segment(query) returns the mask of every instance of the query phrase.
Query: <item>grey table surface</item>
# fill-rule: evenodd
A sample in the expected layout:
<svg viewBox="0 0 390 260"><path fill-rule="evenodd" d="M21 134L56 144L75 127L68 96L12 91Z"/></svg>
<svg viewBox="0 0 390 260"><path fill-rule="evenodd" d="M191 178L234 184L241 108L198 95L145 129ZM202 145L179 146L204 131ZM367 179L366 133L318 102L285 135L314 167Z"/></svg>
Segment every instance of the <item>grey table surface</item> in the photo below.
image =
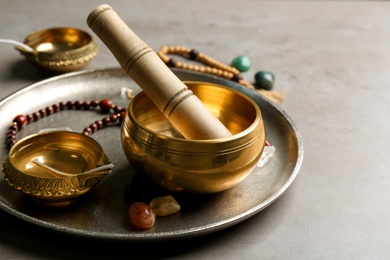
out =
<svg viewBox="0 0 390 260"><path fill-rule="evenodd" d="M270 70L276 75L275 89L285 91L287 95L282 107L294 121L303 136L305 154L302 167L296 180L276 202L250 219L232 227L206 236L169 242L128 244L124 243L108 243L63 235L31 225L0 210L0 259L131 259L135 258L210 259L388 259L390 255L390 158L390 119L390 3L381 1L259 1L255 0L229 1L200 0L196 1L169 0L165 1L142 0L124 1L107 1L131 28L156 51L163 45L181 45L197 49L228 64L235 56L243 54L250 56L253 66L243 76L251 82L257 70ZM76 27L91 32L85 21L90 11L103 1L43 1L18 1L2 0L0 6L0 38L21 40L33 30L59 26ZM28 64L11 45L0 45L0 97L3 98L31 84L54 75ZM97 39L100 48L99 55L83 69L115 67L119 65L105 46Z"/></svg>

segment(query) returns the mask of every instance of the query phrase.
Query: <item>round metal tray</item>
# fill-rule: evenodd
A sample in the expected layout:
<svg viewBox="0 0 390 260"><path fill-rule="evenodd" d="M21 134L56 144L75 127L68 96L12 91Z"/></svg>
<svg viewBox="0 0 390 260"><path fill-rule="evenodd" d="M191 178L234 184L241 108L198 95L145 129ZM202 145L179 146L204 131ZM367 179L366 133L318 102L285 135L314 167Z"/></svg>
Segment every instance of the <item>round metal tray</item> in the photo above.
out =
<svg viewBox="0 0 390 260"><path fill-rule="evenodd" d="M110 160L115 166L111 175L107 177L89 193L72 206L60 209L47 208L36 203L20 192L9 186L0 176L0 208L20 219L45 228L68 234L105 240L142 241L153 241L197 236L217 231L238 223L258 213L269 205L285 192L297 175L303 159L303 146L301 137L294 123L283 110L252 91L233 82L204 74L181 70L173 69L174 73L182 80L210 82L227 86L238 90L252 98L261 107L266 131L266 137L276 149L274 156L263 168L256 168L246 180L225 192L189 199L180 212L166 217L158 217L154 227L144 231L132 230L128 220L126 198L126 189L135 172L124 156L120 141L120 126L114 126L103 129L92 135L102 146ZM28 114L61 101L74 100L87 100L109 98L117 105L126 107L129 102L123 90L130 88L135 96L141 90L121 68L77 72L51 78L29 86L8 97L0 102L0 136L6 137L6 133L14 117L19 114ZM91 111L71 111L65 110L30 124L17 134L18 139L46 128L71 127L76 133L103 116ZM0 142L0 154L3 161L6 157L8 152L5 142Z"/></svg>

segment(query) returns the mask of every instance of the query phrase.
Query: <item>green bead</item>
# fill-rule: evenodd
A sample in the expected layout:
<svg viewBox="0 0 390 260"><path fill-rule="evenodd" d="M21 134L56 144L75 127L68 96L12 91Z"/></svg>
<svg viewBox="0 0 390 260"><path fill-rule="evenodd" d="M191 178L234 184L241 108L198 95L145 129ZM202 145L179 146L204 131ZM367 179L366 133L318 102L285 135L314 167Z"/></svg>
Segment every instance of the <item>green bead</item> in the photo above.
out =
<svg viewBox="0 0 390 260"><path fill-rule="evenodd" d="M243 56L239 56L233 59L231 63L231 66L235 68L241 72L244 72L249 70L251 66L251 62L249 58L247 56L241 55Z"/></svg>
<svg viewBox="0 0 390 260"><path fill-rule="evenodd" d="M256 73L254 77L255 79L255 88L260 89L271 90L273 87L275 80L273 73L266 71L260 71Z"/></svg>

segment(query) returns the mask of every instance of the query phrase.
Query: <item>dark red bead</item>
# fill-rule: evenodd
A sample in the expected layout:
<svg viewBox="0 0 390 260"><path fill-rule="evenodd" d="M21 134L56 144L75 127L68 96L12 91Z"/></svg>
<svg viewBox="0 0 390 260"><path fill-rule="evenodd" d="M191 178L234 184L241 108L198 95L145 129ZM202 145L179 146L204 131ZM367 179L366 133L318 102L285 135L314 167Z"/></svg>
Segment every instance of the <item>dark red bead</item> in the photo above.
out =
<svg viewBox="0 0 390 260"><path fill-rule="evenodd" d="M170 58L166 64L168 67L175 67L176 65L176 61L174 59Z"/></svg>
<svg viewBox="0 0 390 260"><path fill-rule="evenodd" d="M85 101L82 103L82 107L86 110L90 109L91 106L89 101Z"/></svg>
<svg viewBox="0 0 390 260"><path fill-rule="evenodd" d="M242 76L239 74L234 74L233 78L232 79L233 81L240 82L238 81L242 80Z"/></svg>
<svg viewBox="0 0 390 260"><path fill-rule="evenodd" d="M7 142L9 147L11 148L16 142L16 140L14 139L8 139Z"/></svg>
<svg viewBox="0 0 390 260"><path fill-rule="evenodd" d="M126 115L126 111L124 110L122 110L119 114L119 120L122 121L122 120L125 116Z"/></svg>
<svg viewBox="0 0 390 260"><path fill-rule="evenodd" d="M97 100L92 100L90 104L91 104L91 107L96 108L98 105L99 107L99 101Z"/></svg>
<svg viewBox="0 0 390 260"><path fill-rule="evenodd" d="M268 146L272 146L270 142L267 140L265 140L265 145Z"/></svg>
<svg viewBox="0 0 390 260"><path fill-rule="evenodd" d="M16 135L14 134L8 134L7 137L7 139L16 139Z"/></svg>
<svg viewBox="0 0 390 260"><path fill-rule="evenodd" d="M96 132L98 129L98 125L94 123L93 123L88 127L92 129L92 132Z"/></svg>
<svg viewBox="0 0 390 260"><path fill-rule="evenodd" d="M42 116L41 115L39 112L35 112L33 115L35 121L39 120Z"/></svg>
<svg viewBox="0 0 390 260"><path fill-rule="evenodd" d="M110 117L110 121L111 123L115 123L118 119L118 116L115 114L111 114Z"/></svg>
<svg viewBox="0 0 390 260"><path fill-rule="evenodd" d="M42 109L38 111L41 117L45 117L47 114L45 109Z"/></svg>
<svg viewBox="0 0 390 260"><path fill-rule="evenodd" d="M93 132L91 128L89 127L88 127L84 129L83 132L84 135L89 135Z"/></svg>
<svg viewBox="0 0 390 260"><path fill-rule="evenodd" d="M110 117L106 117L102 119L103 125L105 126L110 124Z"/></svg>
<svg viewBox="0 0 390 260"><path fill-rule="evenodd" d="M197 50L193 49L189 52L189 58L195 60L196 60L197 57L199 53Z"/></svg>
<svg viewBox="0 0 390 260"><path fill-rule="evenodd" d="M26 115L28 123L35 121L34 120L34 116L31 114L27 114L29 115Z"/></svg>
<svg viewBox="0 0 390 260"><path fill-rule="evenodd" d="M63 109L67 108L67 103L63 101L59 103L60 110L65 110Z"/></svg>
<svg viewBox="0 0 390 260"><path fill-rule="evenodd" d="M79 101L75 101L74 104L75 109L79 110L80 109L82 108L82 103Z"/></svg>
<svg viewBox="0 0 390 260"><path fill-rule="evenodd" d="M104 128L103 127L103 122L100 120L98 120L93 123L96 124L98 129Z"/></svg>
<svg viewBox="0 0 390 260"><path fill-rule="evenodd" d="M66 104L66 105L68 108L69 109L73 109L74 103L73 101L68 101Z"/></svg>
<svg viewBox="0 0 390 260"><path fill-rule="evenodd" d="M54 113L54 110L52 106L48 107L46 107L45 111L46 109L46 114L49 115L50 115Z"/></svg>
<svg viewBox="0 0 390 260"><path fill-rule="evenodd" d="M61 108L60 104L54 104L52 105L53 111L54 113L58 112L62 109Z"/></svg>
<svg viewBox="0 0 390 260"><path fill-rule="evenodd" d="M113 108L114 112L118 114L121 110L122 111L123 108L119 106L114 106Z"/></svg>
<svg viewBox="0 0 390 260"><path fill-rule="evenodd" d="M109 112L109 111L113 106L113 104L111 100L107 99L104 99L100 101L99 105L102 112L105 113Z"/></svg>
<svg viewBox="0 0 390 260"><path fill-rule="evenodd" d="M17 125L19 129L26 125L27 125L28 121L27 117L23 115L19 115L15 117L13 121Z"/></svg>
<svg viewBox="0 0 390 260"><path fill-rule="evenodd" d="M9 127L9 131L18 131L19 129L17 125L14 124Z"/></svg>
<svg viewBox="0 0 390 260"><path fill-rule="evenodd" d="M17 131L18 130L12 130L10 129L7 133L8 135L12 134L10 135L16 135Z"/></svg>

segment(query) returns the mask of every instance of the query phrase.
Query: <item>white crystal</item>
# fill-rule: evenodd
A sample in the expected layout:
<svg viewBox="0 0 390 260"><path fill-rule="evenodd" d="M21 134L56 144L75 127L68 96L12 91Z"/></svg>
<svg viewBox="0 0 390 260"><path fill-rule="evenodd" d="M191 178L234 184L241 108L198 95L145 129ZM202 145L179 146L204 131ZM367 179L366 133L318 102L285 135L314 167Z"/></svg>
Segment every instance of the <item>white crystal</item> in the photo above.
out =
<svg viewBox="0 0 390 260"><path fill-rule="evenodd" d="M167 196L159 197L152 200L150 204L150 206L154 211L157 216L165 216L173 214L180 211L180 206L176 200L170 195Z"/></svg>

